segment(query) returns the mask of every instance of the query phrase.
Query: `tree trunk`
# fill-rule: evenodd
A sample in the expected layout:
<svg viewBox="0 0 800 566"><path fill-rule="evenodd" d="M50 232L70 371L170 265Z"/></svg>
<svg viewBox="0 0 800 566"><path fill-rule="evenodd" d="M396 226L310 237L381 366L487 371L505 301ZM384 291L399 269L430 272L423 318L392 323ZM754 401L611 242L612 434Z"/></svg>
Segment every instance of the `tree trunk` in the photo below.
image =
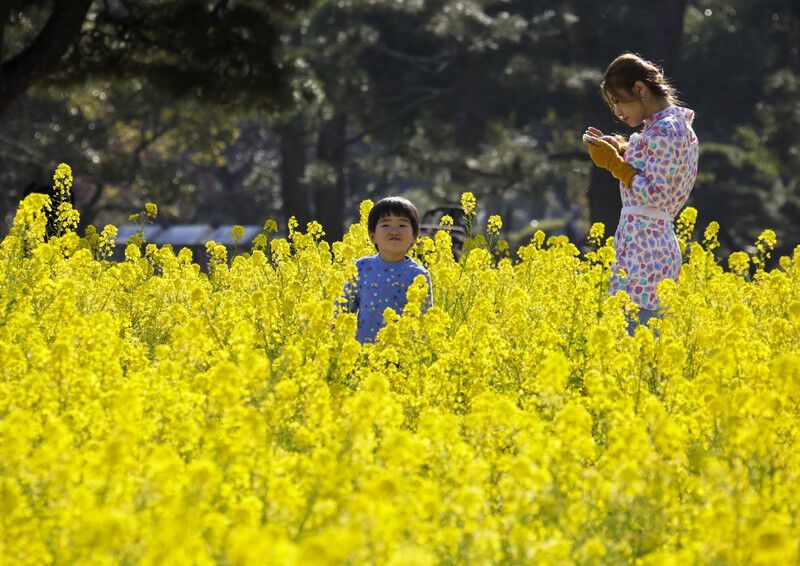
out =
<svg viewBox="0 0 800 566"><path fill-rule="evenodd" d="M305 141L302 116L297 116L279 128L281 155L280 177L281 181L282 210L284 222L292 215L297 219L301 226L305 226L312 218L311 204L307 187L303 180L306 165L305 148Z"/></svg>
<svg viewBox="0 0 800 566"><path fill-rule="evenodd" d="M587 192L590 212L590 222L595 223L599 222L604 224L606 236L614 235L618 226L620 213L622 205L619 182L605 170L597 167L593 167Z"/></svg>
<svg viewBox="0 0 800 566"><path fill-rule="evenodd" d="M591 223L602 222L605 226L606 235L613 235L618 224L621 205L621 199L618 182L605 170L592 166L587 194ZM581 0L564 0L565 18L565 33L570 50L570 58L573 65L596 65L591 47L594 28L589 21L588 13ZM606 133L612 133L618 124L602 101L597 89L589 89L581 98L579 112L587 121L586 126L593 126Z"/></svg>
<svg viewBox="0 0 800 566"><path fill-rule="evenodd" d="M456 81L455 120L454 136L456 145L460 150L462 157L459 161L460 166L454 167L451 171L452 180L466 188L467 184L474 179L474 174L469 171L465 163L466 159L479 153L485 137L487 109L487 100L484 86L488 83L486 63L481 55L466 50L459 55L457 67L459 71Z"/></svg>
<svg viewBox="0 0 800 566"><path fill-rule="evenodd" d="M651 36L646 56L655 62L662 62L667 76L674 75L677 68L681 40L683 32L684 18L688 0L663 0L657 4L658 13L656 17L661 24Z"/></svg>
<svg viewBox="0 0 800 566"><path fill-rule="evenodd" d="M104 185L100 182L94 183L95 191L90 199L81 206L81 216L79 230L82 231L90 224L94 224L98 213L98 204L104 192Z"/></svg>
<svg viewBox="0 0 800 566"><path fill-rule="evenodd" d="M5 45L4 41L5 37L5 28L8 24L10 13L16 0L0 0L0 62L2 62L5 54Z"/></svg>
<svg viewBox="0 0 800 566"><path fill-rule="evenodd" d="M486 127L487 99L484 85L488 84L486 63L483 57L479 54L467 51L460 55L458 65L459 73L456 90L458 92L456 125L455 132L457 145L468 153L476 153L484 141Z"/></svg>
<svg viewBox="0 0 800 566"><path fill-rule="evenodd" d="M55 68L66 52L79 36L92 0L60 0L55 2L49 18L42 30L29 46L17 55L0 65L0 117L7 110L11 103L37 81L43 78ZM7 16L0 23L4 29L7 24Z"/></svg>
<svg viewBox="0 0 800 566"><path fill-rule="evenodd" d="M345 202L346 193L345 174L346 146L345 142L346 126L347 122L345 114L337 110L331 119L324 122L318 135L316 172L313 180L316 218L323 226L326 233L326 240L333 242L342 239L344 232Z"/></svg>

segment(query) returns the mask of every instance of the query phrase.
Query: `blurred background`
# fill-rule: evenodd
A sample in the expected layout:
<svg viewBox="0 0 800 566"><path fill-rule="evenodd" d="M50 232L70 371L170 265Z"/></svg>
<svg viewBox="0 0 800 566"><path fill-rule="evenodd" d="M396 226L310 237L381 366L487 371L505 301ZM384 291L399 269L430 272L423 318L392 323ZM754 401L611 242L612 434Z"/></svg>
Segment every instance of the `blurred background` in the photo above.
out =
<svg viewBox="0 0 800 566"><path fill-rule="evenodd" d="M617 184L607 173L593 167L579 138L587 125L628 135L633 131L614 119L597 90L604 68L618 54L631 50L662 66L677 87L682 103L696 111L695 129L701 141L700 173L689 204L699 209L699 231L711 220L719 220L722 251L744 249L766 227L779 233L778 255L800 244L800 3L796 0L620 0L612 3L583 0L340 0L336 1L222 0L2 0L0 6L0 216L3 234L24 192L50 184L57 163L70 163L75 174L74 197L84 225L123 224L148 201L158 203L160 226L193 224L213 228L235 224L261 226L267 218L321 221L330 240L339 239L364 199L404 193L424 211L456 202L463 191L474 192L483 211L502 215L508 241L526 243L536 228L581 238L591 222L602 221L612 233L620 208Z"/></svg>

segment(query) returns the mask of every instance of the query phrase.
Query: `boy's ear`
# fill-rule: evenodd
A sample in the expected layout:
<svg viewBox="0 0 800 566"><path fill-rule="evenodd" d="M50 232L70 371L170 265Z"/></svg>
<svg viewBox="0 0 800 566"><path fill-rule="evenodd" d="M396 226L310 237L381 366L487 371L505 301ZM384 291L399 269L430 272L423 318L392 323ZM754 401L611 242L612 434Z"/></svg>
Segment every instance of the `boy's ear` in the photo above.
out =
<svg viewBox="0 0 800 566"><path fill-rule="evenodd" d="M375 232L368 232L370 240L373 244L376 244L375 237Z"/></svg>

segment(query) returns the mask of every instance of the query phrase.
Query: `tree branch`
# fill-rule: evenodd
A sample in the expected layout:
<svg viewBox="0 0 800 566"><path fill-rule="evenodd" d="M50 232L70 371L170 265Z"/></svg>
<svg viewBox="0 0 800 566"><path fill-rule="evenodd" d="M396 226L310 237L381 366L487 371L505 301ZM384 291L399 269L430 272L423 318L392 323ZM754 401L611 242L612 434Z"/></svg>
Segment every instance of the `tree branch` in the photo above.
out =
<svg viewBox="0 0 800 566"><path fill-rule="evenodd" d="M360 140L364 137L397 119L414 109L428 102L437 98L447 92L447 89L443 89L411 102L390 115L367 126L360 132L344 140L343 143L347 145L354 143Z"/></svg>
<svg viewBox="0 0 800 566"><path fill-rule="evenodd" d="M79 36L82 26L93 0L60 0L53 3L54 7L46 24L30 45L20 53L0 66L0 76L3 80L0 84L0 116L4 113L13 101L22 94L34 83L51 72L57 65L69 48Z"/></svg>
<svg viewBox="0 0 800 566"><path fill-rule="evenodd" d="M381 54L410 64L414 67L426 73L440 73L450 65L453 58L449 55L436 54L438 55L424 56L410 55L379 44L375 44L368 47Z"/></svg>
<svg viewBox="0 0 800 566"><path fill-rule="evenodd" d="M0 62L1 62L5 51L4 47L5 29L8 24L11 12L13 0L0 0Z"/></svg>
<svg viewBox="0 0 800 566"><path fill-rule="evenodd" d="M0 142L9 146L27 155L38 163L44 163L45 157L42 153L18 141L8 137L0 133Z"/></svg>

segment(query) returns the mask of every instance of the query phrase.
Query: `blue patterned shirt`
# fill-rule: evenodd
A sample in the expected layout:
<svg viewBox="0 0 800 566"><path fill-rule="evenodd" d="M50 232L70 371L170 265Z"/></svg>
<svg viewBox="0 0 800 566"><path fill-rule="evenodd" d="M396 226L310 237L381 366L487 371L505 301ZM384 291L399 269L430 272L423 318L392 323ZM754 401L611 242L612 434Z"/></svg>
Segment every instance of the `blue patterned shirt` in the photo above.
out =
<svg viewBox="0 0 800 566"><path fill-rule="evenodd" d="M358 274L356 280L346 283L339 302L340 310L344 312L358 312L357 339L362 343L374 341L379 330L384 327L383 313L386 308L391 308L401 315L407 302L406 292L417 275L424 275L428 283L429 296L425 310L433 304L430 276L426 269L411 258L398 262L386 262L376 254L356 260Z"/></svg>

